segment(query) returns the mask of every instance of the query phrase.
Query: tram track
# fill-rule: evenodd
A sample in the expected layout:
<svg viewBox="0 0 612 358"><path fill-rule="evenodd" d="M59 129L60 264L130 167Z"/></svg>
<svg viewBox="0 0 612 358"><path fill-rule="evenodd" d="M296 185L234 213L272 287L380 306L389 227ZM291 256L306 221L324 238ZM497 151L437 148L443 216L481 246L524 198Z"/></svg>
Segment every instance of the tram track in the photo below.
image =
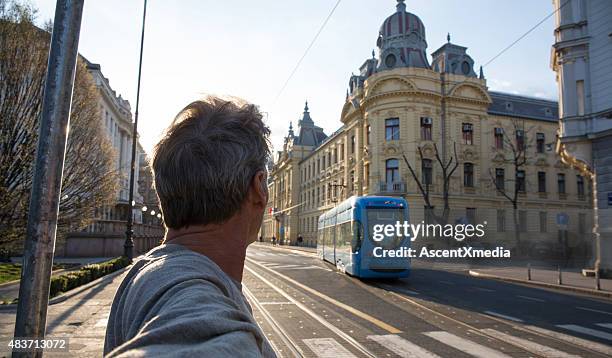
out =
<svg viewBox="0 0 612 358"><path fill-rule="evenodd" d="M377 356L366 347L349 335L309 308L304 304L296 299L284 290L279 287L249 266L250 265L245 265L245 269L256 278L271 288L305 313L311 318L318 322L363 355L367 357L376 358ZM263 266L253 262L250 263L260 268L277 275L277 278L279 274ZM293 340L293 345L298 345ZM288 282L292 284L296 282ZM249 261L253 261L248 259L247 259Z"/></svg>
<svg viewBox="0 0 612 358"><path fill-rule="evenodd" d="M444 310L449 307L445 304L431 306L426 293L420 291L418 297L411 297L409 293L401 292L402 288L389 284L364 282L357 278L341 275L344 280L358 288L353 294L359 295L359 289L366 291L387 303L392 304L403 312L443 331L464 333L479 338L473 342L480 342L487 347L494 347L503 351L503 356L524 356L550 358L571 357L608 357L611 348L602 344L578 338L566 340L561 333L546 330L542 328L538 331L521 322L513 322L476 311L463 311L459 314L451 313ZM344 328L345 333L329 321L305 305L299 305L298 295L306 298L306 300L334 308L337 316L346 318L356 326L366 330L381 329L392 335L403 333L399 328L403 328L408 335L419 333L437 339L435 335L443 332L412 331L396 319L390 319L380 310L371 311L364 306L351 306L337 300L342 296L336 296L335 290L329 290L308 284L309 280L296 279L292 271L280 273L282 266L270 265L247 258L246 270L259 281L264 283L325 327L351 347L368 357L378 356L366 341L372 337L364 334L356 335ZM302 349L308 356L309 352L301 341L293 343L298 347L302 344ZM484 317L485 321L474 321L473 314ZM493 328L487 326L495 323L500 325ZM325 263L323 267L331 267L331 264ZM327 280L334 279L327 275ZM431 303L436 300L432 296Z"/></svg>
<svg viewBox="0 0 612 358"><path fill-rule="evenodd" d="M247 286L243 284L243 291L245 295L249 301L259 312L264 319L272 329L277 336L281 339L284 344L290 351L292 355L291 357L295 357L300 358L305 357L304 353L298 343L293 340L290 336L285 333L281 326L278 322L270 313L259 301L248 288ZM277 353L279 353L277 348Z"/></svg>

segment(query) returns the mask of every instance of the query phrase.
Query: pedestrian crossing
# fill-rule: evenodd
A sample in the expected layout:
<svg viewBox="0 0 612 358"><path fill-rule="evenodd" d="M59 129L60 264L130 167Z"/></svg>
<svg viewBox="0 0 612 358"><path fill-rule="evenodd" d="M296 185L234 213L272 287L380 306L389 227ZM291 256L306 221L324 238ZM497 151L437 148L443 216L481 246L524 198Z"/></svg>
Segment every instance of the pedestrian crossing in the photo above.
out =
<svg viewBox="0 0 612 358"><path fill-rule="evenodd" d="M293 253L279 253L273 252L253 251L248 251L248 254L251 255L261 257L289 257L287 256L294 257L299 257L303 258L304 256L299 254Z"/></svg>
<svg viewBox="0 0 612 358"><path fill-rule="evenodd" d="M408 339L397 334L377 335L367 335L367 340L376 343L377 347L376 352L388 350L387 356L395 355L404 358L440 358L440 351L445 352L456 350L473 357L482 358L506 358L511 357L510 352L503 352L498 343L492 344L486 344L479 343L470 338L463 337L446 331L420 332L423 338L412 337ZM519 336L493 328L486 328L471 332L489 338L493 338L500 342L505 342L521 348L532 354L542 357L551 358L575 358L582 357L573 351L567 352L562 347L573 346L574 351L584 349L601 353L608 356L612 356L612 346L603 344L556 331L549 330L534 326L515 326L516 330L526 333ZM348 350L349 346L343 345L334 338L313 338L302 340L317 358L357 357ZM577 325L567 324L555 326L570 333L579 333L612 342L612 334L592 328ZM536 336L567 342L563 345L551 344L550 346L534 341ZM612 331L612 323L596 323L595 326ZM423 347L423 342L435 349Z"/></svg>
<svg viewBox="0 0 612 358"><path fill-rule="evenodd" d="M317 270L332 271L331 269L319 266L314 265L302 264L288 264L280 263L262 262L254 260L254 262L274 270Z"/></svg>

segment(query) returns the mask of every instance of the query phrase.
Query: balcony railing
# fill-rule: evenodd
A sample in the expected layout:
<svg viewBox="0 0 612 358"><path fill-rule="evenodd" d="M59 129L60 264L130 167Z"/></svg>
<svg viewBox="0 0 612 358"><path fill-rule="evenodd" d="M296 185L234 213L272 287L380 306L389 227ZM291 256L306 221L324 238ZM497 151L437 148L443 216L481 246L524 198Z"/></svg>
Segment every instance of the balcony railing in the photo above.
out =
<svg viewBox="0 0 612 358"><path fill-rule="evenodd" d="M401 194L406 192L406 183L402 181L397 181L399 182L379 182L379 193Z"/></svg>

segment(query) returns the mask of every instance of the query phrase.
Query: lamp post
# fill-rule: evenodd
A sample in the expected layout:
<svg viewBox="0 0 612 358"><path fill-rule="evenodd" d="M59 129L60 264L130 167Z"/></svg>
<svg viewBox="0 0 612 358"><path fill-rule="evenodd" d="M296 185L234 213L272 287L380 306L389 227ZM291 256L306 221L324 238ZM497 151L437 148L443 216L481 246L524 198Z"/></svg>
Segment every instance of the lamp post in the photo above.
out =
<svg viewBox="0 0 612 358"><path fill-rule="evenodd" d="M128 202L132 205L134 194L134 183L135 165L137 141L137 133L139 113L140 86L141 82L142 62L144 41L145 27L147 0L145 0L144 5L140 48L139 65L138 71L137 90L136 103L134 120L132 138L132 151L130 171L129 196ZM128 212L126 232L126 239L124 245L124 255L131 261L133 258L133 249L134 245L133 236L133 211L131 206L129 206Z"/></svg>

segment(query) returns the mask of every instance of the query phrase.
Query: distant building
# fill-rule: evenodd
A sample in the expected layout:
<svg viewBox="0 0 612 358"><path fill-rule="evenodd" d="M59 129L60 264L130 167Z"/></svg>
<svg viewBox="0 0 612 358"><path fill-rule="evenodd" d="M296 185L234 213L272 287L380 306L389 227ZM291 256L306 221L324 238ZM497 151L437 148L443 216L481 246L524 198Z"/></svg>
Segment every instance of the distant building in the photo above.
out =
<svg viewBox="0 0 612 358"><path fill-rule="evenodd" d="M122 253L125 236L127 215L131 212L134 222L135 253L140 253L149 249L157 244L164 234L161 218L156 215L159 211L157 202L151 187L152 182L145 152L139 142L137 146L133 204L129 202L129 182L131 161L133 121L130 104L112 89L107 78L102 74L100 64L92 63L83 58L99 92L99 109L105 132L112 145L115 155L115 167L121 176L115 204L96 209L94 221L81 232L74 232L67 235L65 255L70 256L114 256ZM151 209L156 212L151 215ZM144 174L144 178L139 177Z"/></svg>
<svg viewBox="0 0 612 358"><path fill-rule="evenodd" d="M555 42L552 49L551 66L556 73L559 90L560 133L557 150L565 162L579 169L582 174L593 179L595 219L594 233L601 236L601 269L612 275L612 0L553 0L554 9L560 8L556 15Z"/></svg>
<svg viewBox="0 0 612 358"><path fill-rule="evenodd" d="M435 157L434 144L440 151L440 155L448 160L456 147L459 165L450 182L450 223L462 220L479 223L487 222L485 245L515 247L512 205L495 189L494 180L509 191L519 184L518 224L522 239L532 246L537 242L557 245L560 239L555 220L557 213L567 213L570 218L568 247L575 253L588 251L590 244L591 212L589 208L589 189L578 172L563 163L553 149L558 129L558 104L553 101L489 91L482 70L477 72L466 48L453 43L449 40L432 54L431 65L428 57L424 23L415 15L407 12L403 1L398 1L397 11L383 22L377 38L378 53L365 60L358 74L351 76L338 130L328 136L315 124L307 102L295 132L291 123L282 150L277 153L270 175L270 203L263 221L262 234L267 240L271 237L294 243L300 234L306 244L315 244L318 216L352 195L385 195L406 197L410 205L411 222L431 221L426 217L423 198L403 158L404 154L422 182L430 184L432 204L439 209L442 204L442 175ZM527 164L518 172L504 160L509 155L509 146L530 143L527 150ZM414 242L418 245L443 246L449 244L434 240ZM511 144L499 139L505 133L514 136ZM423 160L418 153L418 146L423 151ZM523 130L515 130L518 122Z"/></svg>

